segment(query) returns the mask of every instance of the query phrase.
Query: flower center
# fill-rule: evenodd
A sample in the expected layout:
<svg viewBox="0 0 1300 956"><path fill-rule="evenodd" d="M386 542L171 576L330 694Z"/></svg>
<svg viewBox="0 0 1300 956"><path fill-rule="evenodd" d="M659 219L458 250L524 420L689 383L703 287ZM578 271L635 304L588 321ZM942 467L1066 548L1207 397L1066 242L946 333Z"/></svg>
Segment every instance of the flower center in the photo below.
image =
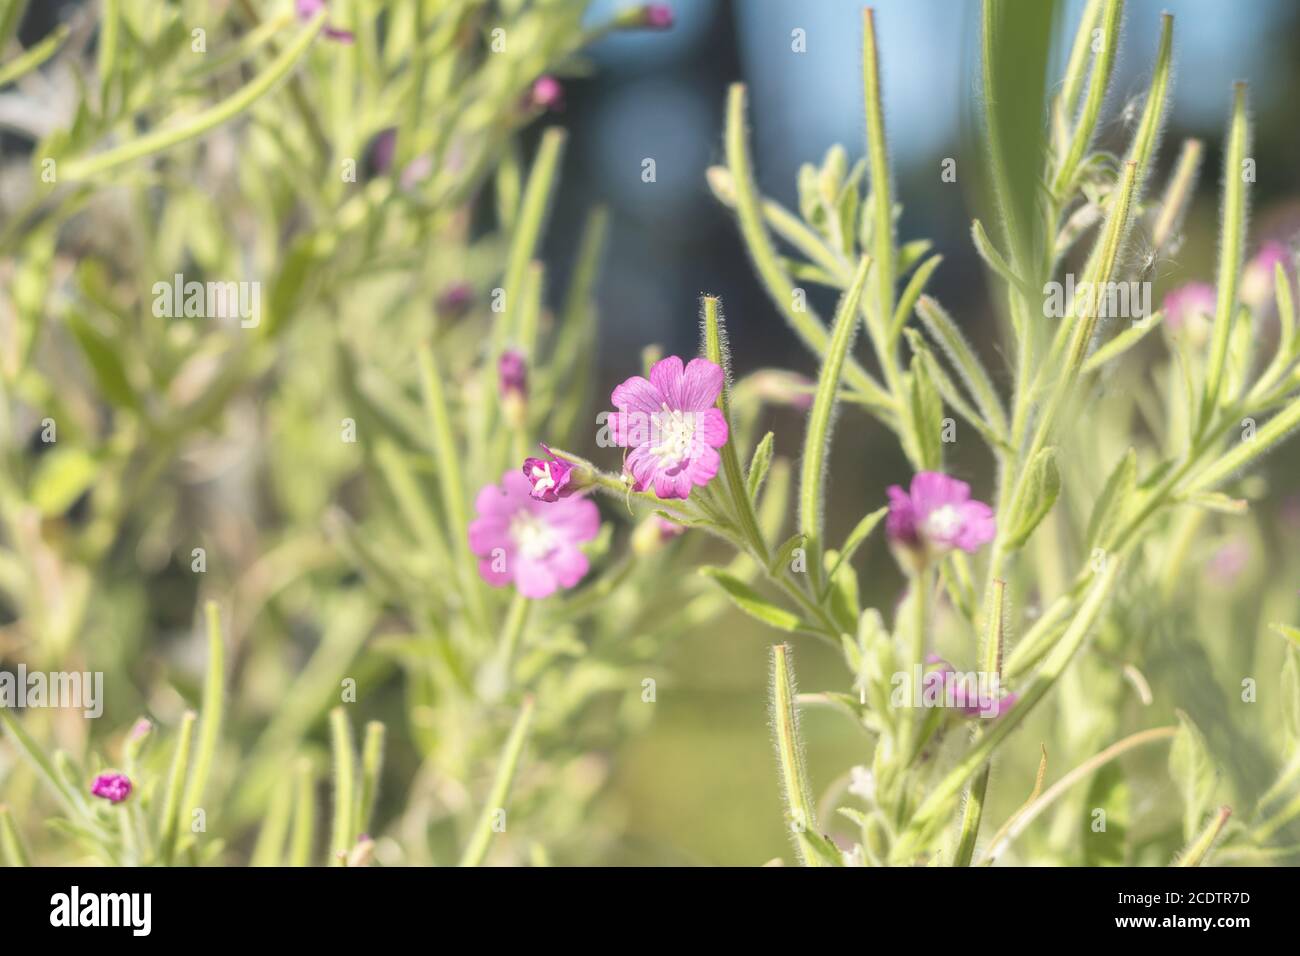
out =
<svg viewBox="0 0 1300 956"><path fill-rule="evenodd" d="M534 480L534 489L539 492L545 492L555 487L556 482L551 473L551 466L549 462L542 466L534 465L531 471L532 476Z"/></svg>
<svg viewBox="0 0 1300 956"><path fill-rule="evenodd" d="M926 536L932 539L943 542L950 541L960 529L961 523L961 517L959 512L951 503L936 509L927 516L925 523Z"/></svg>
<svg viewBox="0 0 1300 956"><path fill-rule="evenodd" d="M539 560L551 553L559 543L557 535L551 525L539 517L526 511L521 511L512 517L509 528L510 536L521 554L531 560Z"/></svg>
<svg viewBox="0 0 1300 956"><path fill-rule="evenodd" d="M693 446L696 427L694 412L670 409L664 402L661 412L654 416L655 434L650 452L667 467L672 467L689 458Z"/></svg>

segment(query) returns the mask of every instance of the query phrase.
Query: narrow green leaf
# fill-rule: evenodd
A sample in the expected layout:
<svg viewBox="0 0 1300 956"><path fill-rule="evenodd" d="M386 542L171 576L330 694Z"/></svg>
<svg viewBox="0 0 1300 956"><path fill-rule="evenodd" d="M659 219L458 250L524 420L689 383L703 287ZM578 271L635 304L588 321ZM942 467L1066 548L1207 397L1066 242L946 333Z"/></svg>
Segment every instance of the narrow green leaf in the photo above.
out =
<svg viewBox="0 0 1300 956"><path fill-rule="evenodd" d="M0 865L8 867L25 867L30 866L30 859L25 846L17 829L9 809L6 805L0 803Z"/></svg>
<svg viewBox="0 0 1300 956"><path fill-rule="evenodd" d="M69 785L61 776L54 763L35 742L12 714L8 708L0 707L0 723L15 742L19 750L54 795L69 813L74 813L78 803L75 794Z"/></svg>
<svg viewBox="0 0 1300 956"><path fill-rule="evenodd" d="M143 406L131 382L117 347L110 338L97 330L85 317L74 311L69 311L66 317L66 323L91 368L101 391L115 406L141 411Z"/></svg>
<svg viewBox="0 0 1300 956"><path fill-rule="evenodd" d="M1169 752L1169 772L1180 792L1184 808L1183 819L1184 839L1190 841L1201 829L1203 820L1212 803L1217 783L1216 771L1203 736L1188 716L1179 711L1179 728Z"/></svg>
<svg viewBox="0 0 1300 956"><path fill-rule="evenodd" d="M1160 325L1164 318L1164 311L1157 311L1156 313L1132 324L1093 352L1084 363L1081 373L1086 375L1097 371L1105 365L1125 353L1143 339L1151 331Z"/></svg>
<svg viewBox="0 0 1300 956"><path fill-rule="evenodd" d="M753 502L747 491L734 439L730 438L720 451L724 482L735 518L756 560L763 564L769 559L766 541L758 524ZM730 437L736 434L730 406L730 361L727 349L726 332L719 299L707 295L702 301L703 352L705 357L721 367L724 372L724 384L716 404L725 418Z"/></svg>
<svg viewBox="0 0 1300 956"><path fill-rule="evenodd" d="M1064 199L1074 180L1074 176L1090 144L1102 109L1119 45L1120 22L1123 8L1122 0L1108 0L1102 16L1101 34L1095 39L1100 46L1096 53L1082 110L1073 129L1068 149L1059 166L1051 189L1058 199Z"/></svg>
<svg viewBox="0 0 1300 956"><path fill-rule="evenodd" d="M776 550L770 563L769 569L774 575L790 565L795 550L804 544L805 536L800 532L796 532L788 537Z"/></svg>
<svg viewBox="0 0 1300 956"><path fill-rule="evenodd" d="M1097 772L1091 782L1083 805L1091 811L1080 818L1079 841L1083 848L1085 866L1123 866L1128 862L1127 845L1132 806L1131 792L1122 768L1118 763L1110 763ZM1104 827L1097 829L1095 813L1099 810L1105 813Z"/></svg>
<svg viewBox="0 0 1300 956"><path fill-rule="evenodd" d="M60 24L39 42L19 56L8 62L0 65L0 88L19 79L23 76L39 67L54 54L67 38L71 28L65 24ZM4 46L0 45L0 51Z"/></svg>
<svg viewBox="0 0 1300 956"><path fill-rule="evenodd" d="M716 581L737 607L754 618L780 630L790 632L797 630L803 625L802 620L796 615L771 603L743 582L719 568L706 566L699 569L699 573Z"/></svg>
<svg viewBox="0 0 1300 956"><path fill-rule="evenodd" d="M756 448L753 454L747 475L746 486L748 496L756 505L772 460L774 443L774 434L769 430Z"/></svg>
<svg viewBox="0 0 1300 956"><path fill-rule="evenodd" d="M942 400L930 376L923 356L917 355L913 359L907 378L908 386L908 409L911 426L908 436L915 445L914 458L923 470L942 471L942 455L943 407Z"/></svg>
<svg viewBox="0 0 1300 956"><path fill-rule="evenodd" d="M384 723L372 721L367 724L362 750L360 790L357 805L357 817L355 832L359 835L370 833L374 811L378 796L379 782L383 764L385 733Z"/></svg>
<svg viewBox="0 0 1300 956"><path fill-rule="evenodd" d="M1245 164L1250 146L1251 133L1246 101L1247 89L1245 82L1238 82L1234 88L1234 100L1225 153L1217 283L1217 297L1215 319L1197 431L1201 433L1209 423L1212 412L1218 403L1237 307L1238 292L1244 251L1246 207L1246 177Z"/></svg>
<svg viewBox="0 0 1300 956"><path fill-rule="evenodd" d="M1172 61L1173 15L1164 12L1161 17L1161 29L1155 66L1138 129L1130 148L1127 158L1135 163L1137 168L1139 194L1146 179L1161 130L1169 87Z"/></svg>
<svg viewBox="0 0 1300 956"><path fill-rule="evenodd" d="M888 367L892 360L892 346L888 337L888 325L893 321L895 284L897 272L895 260L896 246L893 215L893 205L885 130L881 75L874 9L866 6L863 10L863 50L862 65L867 141L867 156L869 161L873 222L871 256L874 261L871 302L875 307L867 312L875 317L874 329L869 322L868 327L882 362Z"/></svg>
<svg viewBox="0 0 1300 956"><path fill-rule="evenodd" d="M1053 507L1060 491L1061 481L1056 461L1056 451L1054 447L1048 447L1041 450L1028 465L1029 475L1027 481L1024 504L1019 513L1020 522L1008 538L1006 546L1009 551L1022 547Z"/></svg>
<svg viewBox="0 0 1300 956"><path fill-rule="evenodd" d="M885 506L863 517L848 535L828 575L829 580L833 581L841 566L849 562L879 523L887 515L889 508Z"/></svg>
<svg viewBox="0 0 1300 956"><path fill-rule="evenodd" d="M331 709L329 719L333 772L333 822L331 834L329 865L334 866L345 866L348 853L352 848L356 835L353 831L355 820L356 780L356 759L353 747L351 728L346 712L341 705Z"/></svg>
<svg viewBox="0 0 1300 956"><path fill-rule="evenodd" d="M293 867L305 867L310 865L311 857L314 848L316 827L315 782L314 770L310 759L303 757L296 763L293 777L294 797L293 827L290 839L289 865Z"/></svg>
<svg viewBox="0 0 1300 956"><path fill-rule="evenodd" d="M824 500L824 474L831 436L831 424L843 368L853 340L859 303L872 264L870 258L864 256L858 266L853 282L843 296L838 306L830 344L820 373L807 427L801 468L799 526L807 541L810 579L815 593L821 590L822 523Z"/></svg>
<svg viewBox="0 0 1300 956"><path fill-rule="evenodd" d="M182 792L190 767L190 756L197 715L193 710L187 710L183 715L178 731L158 822L159 859L163 866L172 865L178 835L184 822L182 818Z"/></svg>
<svg viewBox="0 0 1300 956"><path fill-rule="evenodd" d="M932 274L942 262L943 256L936 254L925 261L911 276L900 297L891 323L889 341L895 341L901 333Z"/></svg>
<svg viewBox="0 0 1300 956"><path fill-rule="evenodd" d="M198 746L193 772L185 789L180 811L186 819L191 818L194 810L200 807L218 746L224 717L225 667L225 651L219 611L216 602L208 601L205 606L205 617L208 651L203 696L199 718Z"/></svg>
<svg viewBox="0 0 1300 956"><path fill-rule="evenodd" d="M1136 485L1137 460L1135 450L1130 448L1115 466L1094 505L1088 525L1085 540L1087 550L1106 547L1133 495Z"/></svg>

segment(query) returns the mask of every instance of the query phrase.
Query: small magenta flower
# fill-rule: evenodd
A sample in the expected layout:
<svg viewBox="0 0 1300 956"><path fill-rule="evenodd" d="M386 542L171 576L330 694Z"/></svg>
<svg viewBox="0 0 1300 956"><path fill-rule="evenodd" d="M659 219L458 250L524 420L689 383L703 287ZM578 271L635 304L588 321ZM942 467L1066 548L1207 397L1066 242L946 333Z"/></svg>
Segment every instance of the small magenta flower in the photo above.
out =
<svg viewBox="0 0 1300 956"><path fill-rule="evenodd" d="M909 492L896 485L887 488L890 500L886 529L890 541L899 549L923 560L939 556L956 548L972 554L994 538L996 527L993 511L987 504L970 499L969 484L937 472L920 472L913 477Z"/></svg>
<svg viewBox="0 0 1300 956"><path fill-rule="evenodd" d="M693 485L705 486L716 474L721 460L717 450L728 441L728 425L716 404L725 380L721 367L705 358L696 358L684 367L681 357L669 356L651 367L649 380L635 375L615 388L610 397L617 410L609 419L614 444L631 449L624 466L634 479L633 490L644 491L652 486L658 498L687 498Z"/></svg>
<svg viewBox="0 0 1300 956"><path fill-rule="evenodd" d="M537 500L547 502L554 502L572 495L578 488L573 480L574 464L558 457L544 444L540 444L549 459L543 459L532 457L525 459L522 470L531 485L530 496Z"/></svg>
<svg viewBox="0 0 1300 956"><path fill-rule="evenodd" d="M471 551L479 557L479 575L494 588L513 584L524 597L539 599L549 596L559 588L572 588L583 578L589 567L589 560L577 545L596 537L601 522L596 504L585 498L570 498L548 503L533 498L529 480L517 470L505 472L500 486L489 484L481 489L476 500L477 516L467 529Z"/></svg>
<svg viewBox="0 0 1300 956"><path fill-rule="evenodd" d="M642 8L642 22L644 26L651 29L664 30L671 29L675 21L674 12L671 6L661 3L651 3Z"/></svg>
<svg viewBox="0 0 1300 956"><path fill-rule="evenodd" d="M296 0L296 12L299 20L305 22L312 20L318 13L327 8L327 0ZM322 32L329 38L341 43L350 44L355 40L351 32L332 27L327 22Z"/></svg>
<svg viewBox="0 0 1300 956"><path fill-rule="evenodd" d="M125 801L132 791L132 783L126 775L118 773L105 773L97 776L92 784L91 795L106 799L115 804Z"/></svg>
<svg viewBox="0 0 1300 956"><path fill-rule="evenodd" d="M1216 293L1213 286L1200 282L1192 282L1168 292L1164 298L1165 325L1172 334L1185 334L1192 344L1199 346L1208 341L1216 308Z"/></svg>
<svg viewBox="0 0 1300 956"><path fill-rule="evenodd" d="M530 91L529 100L532 106L539 109L554 110L560 110L563 106L563 87L555 77L548 75L543 75L534 82Z"/></svg>
<svg viewBox="0 0 1300 956"><path fill-rule="evenodd" d="M527 394L527 363L522 353L515 350L506 350L501 355L498 361L498 369L500 393L504 397L515 394L525 398Z"/></svg>
<svg viewBox="0 0 1300 956"><path fill-rule="evenodd" d="M464 315L468 310L473 301L474 295L473 288L468 282L460 281L452 284L443 289L438 295L435 303L438 312L448 317L457 318Z"/></svg>
<svg viewBox="0 0 1300 956"><path fill-rule="evenodd" d="M985 675L985 681L991 681L992 686L981 686L980 675L974 673L960 674L942 657L932 653L926 655L927 669L924 680L930 682L936 691L942 695L939 699L945 706L951 706L966 717L998 718L1014 705L1019 696L1014 693L1003 693L996 675Z"/></svg>

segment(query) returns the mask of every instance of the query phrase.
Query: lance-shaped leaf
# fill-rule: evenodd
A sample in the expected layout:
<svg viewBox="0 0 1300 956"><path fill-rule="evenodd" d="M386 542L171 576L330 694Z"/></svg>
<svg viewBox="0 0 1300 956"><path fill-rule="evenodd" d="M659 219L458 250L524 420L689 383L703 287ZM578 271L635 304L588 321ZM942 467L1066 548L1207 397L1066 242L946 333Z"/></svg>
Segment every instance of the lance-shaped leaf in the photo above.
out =
<svg viewBox="0 0 1300 956"><path fill-rule="evenodd" d="M1131 447L1113 470L1094 505L1085 536L1085 542L1088 549L1107 546L1127 506L1131 502L1136 484L1136 453Z"/></svg>
<svg viewBox="0 0 1300 956"><path fill-rule="evenodd" d="M1207 426L1213 410L1218 405L1234 322L1238 311L1237 301L1244 249L1246 206L1246 158L1249 150L1250 130L1246 99L1247 89L1245 82L1235 84L1233 112L1229 127L1224 169L1218 268L1216 310L1198 427L1198 433Z"/></svg>
<svg viewBox="0 0 1300 956"><path fill-rule="evenodd" d="M1021 547L1029 538L1054 505L1060 491L1061 481L1056 461L1056 451L1054 447L1041 449L1028 466L1029 474L1027 480L1024 503L1018 514L1019 522L1009 535L1006 547L1011 550Z"/></svg>
<svg viewBox="0 0 1300 956"><path fill-rule="evenodd" d="M831 424L844 365L854 336L858 306L871 264L869 257L863 257L851 285L842 297L837 310L832 336L820 374L807 426L801 472L800 497L800 531L806 536L809 560L809 573L815 594L820 588L821 577L822 531L825 467L831 435Z"/></svg>
<svg viewBox="0 0 1300 956"><path fill-rule="evenodd" d="M1164 318L1164 311L1159 311L1154 314L1134 323L1093 352L1084 363L1082 373L1086 375L1098 370L1111 361L1122 355L1137 344L1152 330L1159 326Z"/></svg>
<svg viewBox="0 0 1300 956"><path fill-rule="evenodd" d="M1199 831L1212 803L1217 783L1215 767L1203 736L1188 716L1179 711L1179 731L1175 737L1169 753L1169 770L1182 798L1184 811L1183 816L1184 839L1190 841Z"/></svg>
<svg viewBox="0 0 1300 956"><path fill-rule="evenodd" d="M834 580L842 565L850 561L857 551L888 512L888 505L863 517L848 535L828 575L828 580Z"/></svg>
<svg viewBox="0 0 1300 956"><path fill-rule="evenodd" d="M987 423L996 434L1005 436L1007 428L1006 416L990 376L951 317L932 297L922 295L917 304L917 315L953 365Z"/></svg>
<svg viewBox="0 0 1300 956"><path fill-rule="evenodd" d="M915 355L906 378L909 428L904 437L913 445L912 458L922 470L942 471L942 456L943 406L941 397L929 372L923 355Z"/></svg>
<svg viewBox="0 0 1300 956"><path fill-rule="evenodd" d="M753 453L746 480L746 488L748 496L756 504L772 460L774 441L774 434L768 431Z"/></svg>
<svg viewBox="0 0 1300 956"><path fill-rule="evenodd" d="M714 580L718 584L737 607L757 620L783 631L792 632L799 629L804 624L798 616L774 604L736 577L717 567L706 566L699 569L699 573Z"/></svg>
<svg viewBox="0 0 1300 956"><path fill-rule="evenodd" d="M1096 52L1083 106L1071 135L1068 149L1059 166L1051 188L1058 198L1064 198L1073 182L1075 174L1091 142L1101 111L1118 49L1120 24L1123 5L1122 0L1108 0L1102 18L1100 35L1095 38L1093 47Z"/></svg>

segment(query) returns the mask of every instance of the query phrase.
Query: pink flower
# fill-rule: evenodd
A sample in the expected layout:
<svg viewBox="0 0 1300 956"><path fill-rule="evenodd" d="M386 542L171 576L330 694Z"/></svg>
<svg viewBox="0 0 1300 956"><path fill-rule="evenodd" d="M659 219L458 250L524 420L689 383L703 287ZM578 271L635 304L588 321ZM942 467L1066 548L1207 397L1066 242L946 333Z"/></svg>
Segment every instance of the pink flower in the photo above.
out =
<svg viewBox="0 0 1300 956"><path fill-rule="evenodd" d="M563 87L557 79L549 75L543 75L536 80L531 88L529 100L532 106L539 109L560 110L563 105Z"/></svg>
<svg viewBox="0 0 1300 956"><path fill-rule="evenodd" d="M531 485L530 494L532 498L546 502L554 502L570 496L578 489L572 481L574 468L573 464L557 457L544 443L540 445L550 460L531 457L524 460L522 471Z"/></svg>
<svg viewBox="0 0 1300 956"><path fill-rule="evenodd" d="M651 3L642 8L642 22L647 28L664 30L671 29L674 24L674 11L669 5L661 3Z"/></svg>
<svg viewBox="0 0 1300 956"><path fill-rule="evenodd" d="M1186 333L1192 342L1199 345L1207 341L1216 309L1216 293L1214 287L1202 282L1192 282L1168 292L1164 299L1165 325L1173 334Z"/></svg>
<svg viewBox="0 0 1300 956"><path fill-rule="evenodd" d="M105 773L97 776L92 784L91 791L92 795L106 799L115 804L125 801L132 791L132 783L126 775L118 773Z"/></svg>
<svg viewBox="0 0 1300 956"><path fill-rule="evenodd" d="M929 557L941 555L957 547L970 554L993 539L996 529L993 511L987 504L970 499L970 485L937 472L920 472L913 477L909 493L896 485L887 489L890 500L886 529L891 542L905 550Z"/></svg>
<svg viewBox="0 0 1300 956"><path fill-rule="evenodd" d="M327 0L296 0L296 13L299 20L305 22L312 20L318 13L327 8ZM322 31L327 37L342 43L349 44L353 42L355 36L350 32L332 27L327 23Z"/></svg>
<svg viewBox="0 0 1300 956"><path fill-rule="evenodd" d="M975 672L960 674L944 659L935 654L927 654L926 661L928 668L924 680L931 682L931 686L945 706L952 706L964 716L994 718L1000 717L1015 704L1018 697L1015 693L1003 693L996 675L982 675ZM981 677L987 685L981 688Z"/></svg>
<svg viewBox="0 0 1300 956"><path fill-rule="evenodd" d="M495 588L512 584L527 598L545 598L559 588L571 588L583 578L589 567L588 558L577 546L596 537L601 523L596 505L585 498L571 498L548 503L534 499L528 478L513 469L504 474L501 486L487 485L480 490L476 500L477 518L469 525L468 536L471 552L480 557L479 570L481 577Z"/></svg>
<svg viewBox="0 0 1300 956"><path fill-rule="evenodd" d="M1275 266L1281 262L1289 280L1293 280L1295 266L1290 252L1286 245L1273 239L1263 243L1254 257L1245 265L1242 275L1240 294L1241 300L1258 313L1268 311L1274 304L1275 282Z"/></svg>
<svg viewBox="0 0 1300 956"><path fill-rule="evenodd" d="M716 474L721 460L717 450L729 440L726 419L716 405L725 378L722 368L705 358L694 358L684 369L681 357L670 356L652 366L649 380L635 375L615 388L610 397L617 410L609 419L614 444L632 449L624 464L632 476L636 492L652 487L659 498L687 498L693 485L706 485Z"/></svg>

